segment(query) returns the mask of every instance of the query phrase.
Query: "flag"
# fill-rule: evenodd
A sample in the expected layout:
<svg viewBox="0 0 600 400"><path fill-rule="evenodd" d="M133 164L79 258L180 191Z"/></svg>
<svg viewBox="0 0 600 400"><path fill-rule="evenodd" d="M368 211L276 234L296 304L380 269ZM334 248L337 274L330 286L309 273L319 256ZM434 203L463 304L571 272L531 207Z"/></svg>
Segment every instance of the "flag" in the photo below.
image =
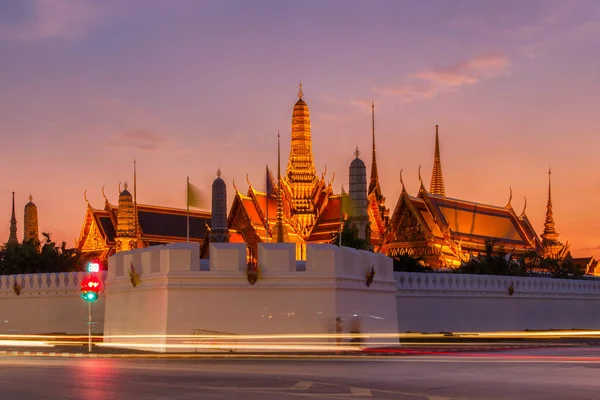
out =
<svg viewBox="0 0 600 400"><path fill-rule="evenodd" d="M140 279L138 274L132 262L131 261L130 266L129 273L130 281L132 285L134 288L140 284Z"/></svg>
<svg viewBox="0 0 600 400"><path fill-rule="evenodd" d="M200 208L204 208L204 197L199 189L190 183L188 178L187 185L187 206L190 207Z"/></svg>
<svg viewBox="0 0 600 400"><path fill-rule="evenodd" d="M353 213L353 201L350 196L350 195L346 193L343 186L342 187L342 192L341 196L342 208L341 207L342 212L348 215L352 215Z"/></svg>
<svg viewBox="0 0 600 400"><path fill-rule="evenodd" d="M272 171L270 171L267 165L266 170L266 195L270 197L271 196L275 194L274 186L273 183L274 179L273 178Z"/></svg>

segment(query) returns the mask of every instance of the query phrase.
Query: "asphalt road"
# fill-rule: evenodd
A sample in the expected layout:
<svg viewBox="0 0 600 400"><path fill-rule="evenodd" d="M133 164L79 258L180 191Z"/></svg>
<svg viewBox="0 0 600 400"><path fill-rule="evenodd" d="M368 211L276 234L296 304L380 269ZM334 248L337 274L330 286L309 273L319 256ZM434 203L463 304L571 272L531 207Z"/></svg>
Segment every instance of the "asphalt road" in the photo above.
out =
<svg viewBox="0 0 600 400"><path fill-rule="evenodd" d="M22 357L9 356L0 358L0 387L1 399L20 400L28 399L149 400L225 399L264 400L301 398L327 399L470 400L525 400L530 399L559 400L600 400L600 348L562 349L525 350L490 354L464 354L437 356L374 357L345 359L339 358L280 360L269 358L262 359L186 360L140 359L110 359Z"/></svg>

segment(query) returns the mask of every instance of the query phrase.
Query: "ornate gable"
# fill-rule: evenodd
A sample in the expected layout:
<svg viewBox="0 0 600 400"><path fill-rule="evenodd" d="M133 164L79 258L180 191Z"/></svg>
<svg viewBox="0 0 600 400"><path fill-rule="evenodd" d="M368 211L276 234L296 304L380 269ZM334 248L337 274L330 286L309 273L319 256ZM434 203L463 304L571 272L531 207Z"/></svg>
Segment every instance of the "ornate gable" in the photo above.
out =
<svg viewBox="0 0 600 400"><path fill-rule="evenodd" d="M427 236L423 233L421 225L409 207L404 207L393 232L393 236L392 240L396 242L425 241Z"/></svg>
<svg viewBox="0 0 600 400"><path fill-rule="evenodd" d="M426 225L421 219L412 205L410 197L407 192L403 190L393 213L384 242L387 243L415 241L422 241L427 240L430 234Z"/></svg>
<svg viewBox="0 0 600 400"><path fill-rule="evenodd" d="M91 252L102 251L107 249L106 242L95 220L92 220L87 236L83 245L81 249L82 252Z"/></svg>

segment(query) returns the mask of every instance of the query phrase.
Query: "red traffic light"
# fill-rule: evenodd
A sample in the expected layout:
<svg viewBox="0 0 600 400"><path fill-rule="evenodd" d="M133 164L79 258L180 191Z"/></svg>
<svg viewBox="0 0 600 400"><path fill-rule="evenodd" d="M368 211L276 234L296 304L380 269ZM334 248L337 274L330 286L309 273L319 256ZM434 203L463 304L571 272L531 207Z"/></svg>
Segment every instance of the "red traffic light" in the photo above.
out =
<svg viewBox="0 0 600 400"><path fill-rule="evenodd" d="M84 300L92 302L98 299L98 294L101 288L101 283L97 276L91 274L91 276L84 278L81 283L81 292L82 292L81 296Z"/></svg>

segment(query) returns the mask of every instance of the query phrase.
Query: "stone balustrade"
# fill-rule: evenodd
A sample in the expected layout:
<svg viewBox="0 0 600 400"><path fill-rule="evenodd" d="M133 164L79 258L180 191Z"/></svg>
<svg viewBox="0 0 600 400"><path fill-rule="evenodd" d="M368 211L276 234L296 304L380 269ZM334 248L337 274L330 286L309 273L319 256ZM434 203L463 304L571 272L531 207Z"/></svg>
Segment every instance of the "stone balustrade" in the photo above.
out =
<svg viewBox="0 0 600 400"><path fill-rule="evenodd" d="M467 293L480 296L507 295L510 287L513 296L576 297L595 297L600 298L600 281L594 280L578 280L532 277L497 276L444 273L424 273L394 272L399 294L404 295L411 295L427 294L427 296L440 296L463 295Z"/></svg>
<svg viewBox="0 0 600 400"><path fill-rule="evenodd" d="M21 291L21 295L28 293L32 294L44 292L45 295L52 291L79 291L81 282L89 273L84 272L61 272L57 273L46 273L30 274L8 275L0 276L0 294L14 294L14 283L17 282ZM106 277L106 272L101 272L99 276L103 283Z"/></svg>

